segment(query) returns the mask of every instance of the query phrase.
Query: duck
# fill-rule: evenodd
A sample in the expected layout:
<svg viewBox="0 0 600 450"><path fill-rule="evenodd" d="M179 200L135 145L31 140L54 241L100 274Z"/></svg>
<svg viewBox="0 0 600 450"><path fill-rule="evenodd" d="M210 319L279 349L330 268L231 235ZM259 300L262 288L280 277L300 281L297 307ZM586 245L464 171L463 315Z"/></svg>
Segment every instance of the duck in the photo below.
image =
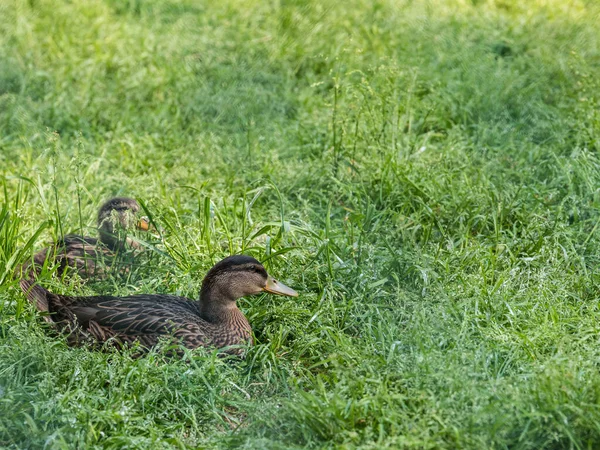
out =
<svg viewBox="0 0 600 450"><path fill-rule="evenodd" d="M125 253L129 251L139 252L141 248L140 244L126 235L134 228L144 231L149 231L150 227L149 220L145 217L137 218L138 214L141 208L138 202L134 199L126 197L114 197L105 202L99 209L97 220L99 236L98 238L70 234L66 235L51 246L40 251L33 256L32 260L25 263L16 271L21 274L26 273L29 278L39 274L46 260L52 260L58 264L57 273L62 276L69 268L74 269L83 278L106 275L107 263L119 253Z"/></svg>
<svg viewBox="0 0 600 450"><path fill-rule="evenodd" d="M191 349L213 347L228 353L240 355L244 344L252 344L252 330L249 322L237 305L238 298L265 292L284 296L297 297L298 293L269 275L263 265L253 257L244 255L234 255L221 260L209 270L203 280L198 301L178 296L158 294L141 294L123 297L101 295L82 297L53 294L34 281L26 279L20 280L20 286L30 302L61 332L67 334L67 343L73 347L86 342L97 344L111 343L120 348L125 344L139 343L144 351L156 346L162 338L172 338L184 347Z"/></svg>

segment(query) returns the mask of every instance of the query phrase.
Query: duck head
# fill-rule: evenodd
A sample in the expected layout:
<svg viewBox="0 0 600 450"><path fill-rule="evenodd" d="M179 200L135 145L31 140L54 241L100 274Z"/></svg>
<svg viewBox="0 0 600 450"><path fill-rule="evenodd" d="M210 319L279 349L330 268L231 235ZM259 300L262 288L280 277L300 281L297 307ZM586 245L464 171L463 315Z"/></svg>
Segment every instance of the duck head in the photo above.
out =
<svg viewBox="0 0 600 450"><path fill-rule="evenodd" d="M297 297L298 293L269 275L261 263L252 257L243 255L235 255L224 259L211 268L203 280L200 298L201 305L211 309L220 306L226 308L234 307L237 299L245 296L267 292L279 295Z"/></svg>
<svg viewBox="0 0 600 450"><path fill-rule="evenodd" d="M116 197L109 200L102 205L98 214L98 225L100 240L108 247L114 250L121 247L125 241L134 247L139 247L139 245L127 237L127 231L136 228L145 231L149 231L149 222L147 218L137 216L140 210L140 206L137 201L131 198L121 197Z"/></svg>

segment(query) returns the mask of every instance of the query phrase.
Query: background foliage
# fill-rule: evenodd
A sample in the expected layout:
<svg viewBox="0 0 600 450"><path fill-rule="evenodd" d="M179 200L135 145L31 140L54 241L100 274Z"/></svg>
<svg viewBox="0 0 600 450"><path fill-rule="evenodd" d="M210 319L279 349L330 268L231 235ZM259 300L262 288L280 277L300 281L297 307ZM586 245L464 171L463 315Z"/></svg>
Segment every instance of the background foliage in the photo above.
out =
<svg viewBox="0 0 600 450"><path fill-rule="evenodd" d="M600 47L598 3L584 0L392 1L118 1L0 0L0 272L0 445L7 448L169 448L237 446L244 448L593 448L600 439L599 296L600 117L599 113ZM298 300L264 296L239 302L253 326L258 343L243 361L222 359L198 350L180 361L165 358L160 350L144 358L67 348L64 341L48 335L19 290L11 271L32 252L66 232L94 233L94 218L101 201L116 194L138 197L164 235L148 240L148 259L128 276L94 283L42 274L43 285L62 293L108 293L165 292L196 296L205 271L222 256L243 251L264 260L270 272L302 293Z"/></svg>

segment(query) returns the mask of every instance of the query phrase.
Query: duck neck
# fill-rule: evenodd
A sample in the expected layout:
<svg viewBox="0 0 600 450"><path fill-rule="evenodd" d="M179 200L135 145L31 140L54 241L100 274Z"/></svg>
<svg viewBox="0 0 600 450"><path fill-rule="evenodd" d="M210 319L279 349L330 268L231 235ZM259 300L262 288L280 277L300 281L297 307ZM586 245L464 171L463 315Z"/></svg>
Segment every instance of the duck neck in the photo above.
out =
<svg viewBox="0 0 600 450"><path fill-rule="evenodd" d="M127 239L128 238L123 239L124 237L118 232L115 233L115 229L111 226L107 226L105 222L99 229L99 233L100 241L107 247L111 250L115 251L123 249L126 246L124 245Z"/></svg>
<svg viewBox="0 0 600 450"><path fill-rule="evenodd" d="M207 291L203 290L201 293L200 302L200 316L206 321L216 325L220 324L227 325L236 323L239 324L249 324L243 313L238 308L236 302L222 295L214 290Z"/></svg>

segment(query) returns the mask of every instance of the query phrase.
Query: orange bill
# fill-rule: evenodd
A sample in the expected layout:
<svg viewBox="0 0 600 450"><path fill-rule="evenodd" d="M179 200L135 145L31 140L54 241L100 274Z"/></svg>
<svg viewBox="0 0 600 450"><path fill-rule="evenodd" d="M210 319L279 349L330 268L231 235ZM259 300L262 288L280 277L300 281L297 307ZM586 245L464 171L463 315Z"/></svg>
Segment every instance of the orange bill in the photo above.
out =
<svg viewBox="0 0 600 450"><path fill-rule="evenodd" d="M144 231L148 231L150 227L150 223L148 218L146 217L141 217L137 224L137 228Z"/></svg>

